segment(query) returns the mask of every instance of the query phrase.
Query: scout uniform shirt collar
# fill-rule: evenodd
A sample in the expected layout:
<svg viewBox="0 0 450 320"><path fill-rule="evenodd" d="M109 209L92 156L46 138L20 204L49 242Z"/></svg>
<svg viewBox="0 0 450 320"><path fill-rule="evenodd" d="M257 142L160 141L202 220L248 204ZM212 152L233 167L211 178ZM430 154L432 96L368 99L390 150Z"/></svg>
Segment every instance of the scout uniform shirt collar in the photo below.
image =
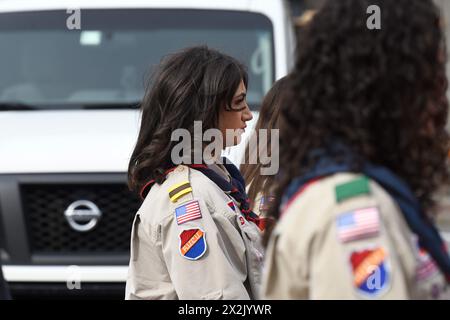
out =
<svg viewBox="0 0 450 320"><path fill-rule="evenodd" d="M231 176L224 166L223 165L214 163L215 164L208 165L208 168L212 170L219 175L225 179L229 182L231 182Z"/></svg>

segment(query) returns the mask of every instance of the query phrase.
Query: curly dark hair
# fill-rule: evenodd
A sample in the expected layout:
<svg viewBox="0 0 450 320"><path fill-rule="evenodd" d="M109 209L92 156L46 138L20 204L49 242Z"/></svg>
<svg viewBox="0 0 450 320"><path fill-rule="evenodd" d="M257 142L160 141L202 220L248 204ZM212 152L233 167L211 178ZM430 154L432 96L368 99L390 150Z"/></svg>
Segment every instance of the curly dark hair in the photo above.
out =
<svg viewBox="0 0 450 320"><path fill-rule="evenodd" d="M185 49L164 58L147 87L146 93L141 105L142 115L141 124L138 138L129 163L128 174L128 184L131 190L139 193L144 184L154 179L156 183L163 183L167 169L173 166L171 159L171 151L178 142L170 140L175 129L187 129L193 137L194 127L194 121L202 121L202 130L205 131L212 128L217 128L220 108L225 107L226 110L231 111L231 101L242 80L247 88L248 78L244 65L232 57L205 46L198 46Z"/></svg>
<svg viewBox="0 0 450 320"><path fill-rule="evenodd" d="M432 0L330 0L325 3L312 20L302 31L301 41L298 45L295 70L290 77L290 88L281 111L280 128L280 165L281 171L276 194L276 200L269 214L277 219L282 195L293 177L304 175L317 161L307 156L310 151L319 148L325 148L330 141L336 139L350 147L352 151L366 161L389 168L407 182L426 210L430 210L433 204L433 194L448 178L446 158L449 145L449 136L445 129L448 107L446 96L447 82L445 71L446 52L439 13ZM366 24L369 15L366 11L370 5L378 5L381 10L381 29L369 30Z"/></svg>

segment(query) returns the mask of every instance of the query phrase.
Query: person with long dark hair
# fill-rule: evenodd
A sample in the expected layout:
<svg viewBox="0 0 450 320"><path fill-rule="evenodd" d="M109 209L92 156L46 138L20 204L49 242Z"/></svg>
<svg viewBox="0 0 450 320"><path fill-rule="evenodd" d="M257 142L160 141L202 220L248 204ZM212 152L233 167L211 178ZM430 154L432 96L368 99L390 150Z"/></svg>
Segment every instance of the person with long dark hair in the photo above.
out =
<svg viewBox="0 0 450 320"><path fill-rule="evenodd" d="M128 278L126 288L126 299L246 299L258 297L263 250L260 241L260 220L250 209L245 190L245 183L237 168L220 157L223 148L239 143L247 122L253 118L246 101L247 74L243 65L233 58L212 49L202 46L187 49L169 56L162 62L142 102L142 117L139 135L129 163L129 186L141 195L144 200L134 219L131 238L131 253ZM198 134L196 126L201 123L200 135L218 131L220 135L211 140L220 149L210 148ZM189 135L187 148L180 148L180 143L172 137Z"/></svg>
<svg viewBox="0 0 450 320"><path fill-rule="evenodd" d="M264 154L268 159L277 155L271 155L272 145L272 130L279 130L279 117L283 96L283 92L288 84L287 77L283 77L274 83L272 87L265 96L261 105L258 119L253 133L256 137L256 139L250 139L247 143L244 156L245 157L240 167L241 172L247 184L247 191L252 210L257 214L265 217L270 204L273 200L271 193L271 188L273 187L275 175L264 175L262 171L263 168L271 165L262 162L260 155ZM263 137L259 130L267 130L267 140L262 143L257 139ZM249 159L257 159L256 163L252 163Z"/></svg>
<svg viewBox="0 0 450 320"><path fill-rule="evenodd" d="M445 47L438 10L431 0L328 0L303 30L302 43L298 48L295 70L289 78L290 88L281 110L280 129L280 172L274 205L268 214L279 221L267 229L268 246L262 292L264 298L323 299L411 299L448 297L450 277L450 259L446 248L434 224L435 194L448 180L448 163L446 159L449 143L449 135L445 128L448 110L446 95ZM372 19L379 19L379 28L369 28Z"/></svg>

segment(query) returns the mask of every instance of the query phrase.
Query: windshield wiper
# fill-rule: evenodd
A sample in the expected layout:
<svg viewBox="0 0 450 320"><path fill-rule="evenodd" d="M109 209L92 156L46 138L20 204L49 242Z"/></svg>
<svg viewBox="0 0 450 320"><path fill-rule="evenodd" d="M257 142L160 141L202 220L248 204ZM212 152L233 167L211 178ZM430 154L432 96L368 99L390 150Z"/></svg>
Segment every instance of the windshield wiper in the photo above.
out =
<svg viewBox="0 0 450 320"><path fill-rule="evenodd" d="M0 111L12 111L35 110L63 110L72 109L101 110L106 110L129 109L139 109L141 102L117 103L97 103L81 104L77 103L73 104L49 105L36 106L19 102L0 102Z"/></svg>
<svg viewBox="0 0 450 320"><path fill-rule="evenodd" d="M125 109L139 109L141 104L140 102L131 102L127 103L101 103L89 104L85 104L81 107L84 109L95 110L104 110Z"/></svg>
<svg viewBox="0 0 450 320"><path fill-rule="evenodd" d="M13 111L32 110L37 110L40 108L38 107L18 102L0 102L0 111Z"/></svg>

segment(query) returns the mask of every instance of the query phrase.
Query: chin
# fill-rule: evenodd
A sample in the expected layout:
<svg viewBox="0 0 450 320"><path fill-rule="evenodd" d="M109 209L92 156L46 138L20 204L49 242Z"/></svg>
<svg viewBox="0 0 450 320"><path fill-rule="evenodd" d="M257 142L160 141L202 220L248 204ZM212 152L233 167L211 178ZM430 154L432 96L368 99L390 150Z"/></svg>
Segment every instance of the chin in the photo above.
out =
<svg viewBox="0 0 450 320"><path fill-rule="evenodd" d="M226 147L232 147L237 145L240 144L242 139L241 140L241 136L237 137L235 137L234 140L229 142L227 140Z"/></svg>
<svg viewBox="0 0 450 320"><path fill-rule="evenodd" d="M232 147L237 145L241 143L242 139L242 134L244 133L242 129L234 129L235 132L233 137L228 137L233 139L226 139L226 136L224 140L226 140L225 147Z"/></svg>
<svg viewBox="0 0 450 320"><path fill-rule="evenodd" d="M241 143L242 139L241 135L237 136L239 137L235 137L234 141L233 146L235 146Z"/></svg>

